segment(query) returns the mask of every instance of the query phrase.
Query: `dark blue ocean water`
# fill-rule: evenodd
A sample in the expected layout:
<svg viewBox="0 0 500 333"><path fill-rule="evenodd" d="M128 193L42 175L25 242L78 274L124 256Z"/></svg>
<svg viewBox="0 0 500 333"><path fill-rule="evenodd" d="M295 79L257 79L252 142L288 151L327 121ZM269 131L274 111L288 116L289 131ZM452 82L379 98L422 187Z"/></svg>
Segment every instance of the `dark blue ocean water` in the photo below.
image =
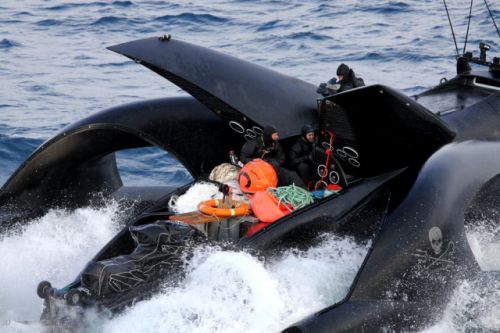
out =
<svg viewBox="0 0 500 333"><path fill-rule="evenodd" d="M169 33L175 38L215 49L316 84L330 79L341 62L348 63L367 84L382 83L411 95L436 85L442 77L451 78L455 72L455 50L442 0L371 1L357 0L334 1L328 0L294 0L104 1L1 0L0 5L0 184L4 183L28 155L43 142L58 133L64 126L96 112L117 105L147 99L185 94L180 89L143 67L106 49L106 47L131 40ZM190 177L168 154L153 148L120 153L118 157L122 176L131 184L185 183ZM476 51L480 40L492 45L492 54L500 55L500 40L481 0L474 4L468 44L470 49ZM466 31L469 0L449 0L448 5L461 50ZM500 22L500 3L489 0L495 19Z"/></svg>

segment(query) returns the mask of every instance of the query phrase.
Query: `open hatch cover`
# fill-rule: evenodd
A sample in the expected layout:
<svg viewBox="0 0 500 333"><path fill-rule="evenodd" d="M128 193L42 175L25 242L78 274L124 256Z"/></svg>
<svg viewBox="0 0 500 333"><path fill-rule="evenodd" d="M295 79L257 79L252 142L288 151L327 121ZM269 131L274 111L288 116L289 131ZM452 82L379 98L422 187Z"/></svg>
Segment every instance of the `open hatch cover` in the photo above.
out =
<svg viewBox="0 0 500 333"><path fill-rule="evenodd" d="M315 111L318 97L315 86L300 80L216 51L169 38L147 38L108 47L113 51L124 55L156 72L186 91L224 119L237 121L248 127L256 124L260 126L271 125L277 126L283 138L298 134L303 124L315 123L316 119Z"/></svg>

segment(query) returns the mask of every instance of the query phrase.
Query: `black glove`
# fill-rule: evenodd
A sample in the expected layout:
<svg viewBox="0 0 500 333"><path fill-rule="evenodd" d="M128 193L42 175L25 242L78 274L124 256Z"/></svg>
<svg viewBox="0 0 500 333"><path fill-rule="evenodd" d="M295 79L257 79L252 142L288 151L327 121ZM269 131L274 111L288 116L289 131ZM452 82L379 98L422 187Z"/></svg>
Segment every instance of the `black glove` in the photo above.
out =
<svg viewBox="0 0 500 333"><path fill-rule="evenodd" d="M326 83L320 83L320 84L317 89L316 91L318 94L322 94L323 95L327 94Z"/></svg>

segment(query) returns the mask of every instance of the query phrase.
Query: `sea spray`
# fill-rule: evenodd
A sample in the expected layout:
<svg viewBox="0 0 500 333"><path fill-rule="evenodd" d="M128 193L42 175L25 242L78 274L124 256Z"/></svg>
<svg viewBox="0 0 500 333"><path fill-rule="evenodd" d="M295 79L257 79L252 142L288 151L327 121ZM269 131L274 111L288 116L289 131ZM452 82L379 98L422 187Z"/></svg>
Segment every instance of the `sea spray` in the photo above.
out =
<svg viewBox="0 0 500 333"><path fill-rule="evenodd" d="M360 245L347 238L331 236L325 236L318 245L307 250L288 251L280 256L266 262L245 252L224 251L218 248L205 247L197 249L194 256L189 262L185 279L179 286L165 288L162 293L147 301L140 302L121 315L105 324L103 331L108 332L136 331L147 332L276 332L309 314L341 300L345 295L368 249L368 245Z"/></svg>
<svg viewBox="0 0 500 333"><path fill-rule="evenodd" d="M459 283L450 299L439 323L433 325L427 329L422 331L422 333L432 333L445 332L456 333L479 332L498 332L500 327L500 318L497 313L500 313L500 281L497 276L487 274L477 278Z"/></svg>
<svg viewBox="0 0 500 333"><path fill-rule="evenodd" d="M500 253L500 225L498 225L498 220L500 220L500 214L498 214L494 220L485 219L466 225L465 229L467 238L472 251L481 269L487 271L500 271L500 258L497 253Z"/></svg>
<svg viewBox="0 0 500 333"><path fill-rule="evenodd" d="M42 301L36 294L36 287L41 280L48 280L56 287L62 287L74 280L85 265L119 230L119 223L117 218L119 209L118 203L113 202L102 208L83 208L72 211L60 210L51 210L44 216L30 222L20 229L14 230L0 239L0 264L2 271L0 278L0 311L4 320L38 320L41 310ZM4 330L0 325L0 332Z"/></svg>

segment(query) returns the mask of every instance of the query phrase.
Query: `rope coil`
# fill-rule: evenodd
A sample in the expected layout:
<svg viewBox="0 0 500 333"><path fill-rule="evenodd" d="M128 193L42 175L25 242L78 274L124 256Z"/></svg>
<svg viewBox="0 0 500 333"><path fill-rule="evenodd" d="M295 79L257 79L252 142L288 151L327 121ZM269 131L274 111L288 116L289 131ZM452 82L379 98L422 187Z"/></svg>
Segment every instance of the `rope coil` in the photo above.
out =
<svg viewBox="0 0 500 333"><path fill-rule="evenodd" d="M267 189L271 194L277 198L279 203L287 208L290 212L294 210L302 208L314 202L312 195L306 190L302 188L298 187L294 185L289 185L291 186L286 186L274 188L269 188Z"/></svg>

